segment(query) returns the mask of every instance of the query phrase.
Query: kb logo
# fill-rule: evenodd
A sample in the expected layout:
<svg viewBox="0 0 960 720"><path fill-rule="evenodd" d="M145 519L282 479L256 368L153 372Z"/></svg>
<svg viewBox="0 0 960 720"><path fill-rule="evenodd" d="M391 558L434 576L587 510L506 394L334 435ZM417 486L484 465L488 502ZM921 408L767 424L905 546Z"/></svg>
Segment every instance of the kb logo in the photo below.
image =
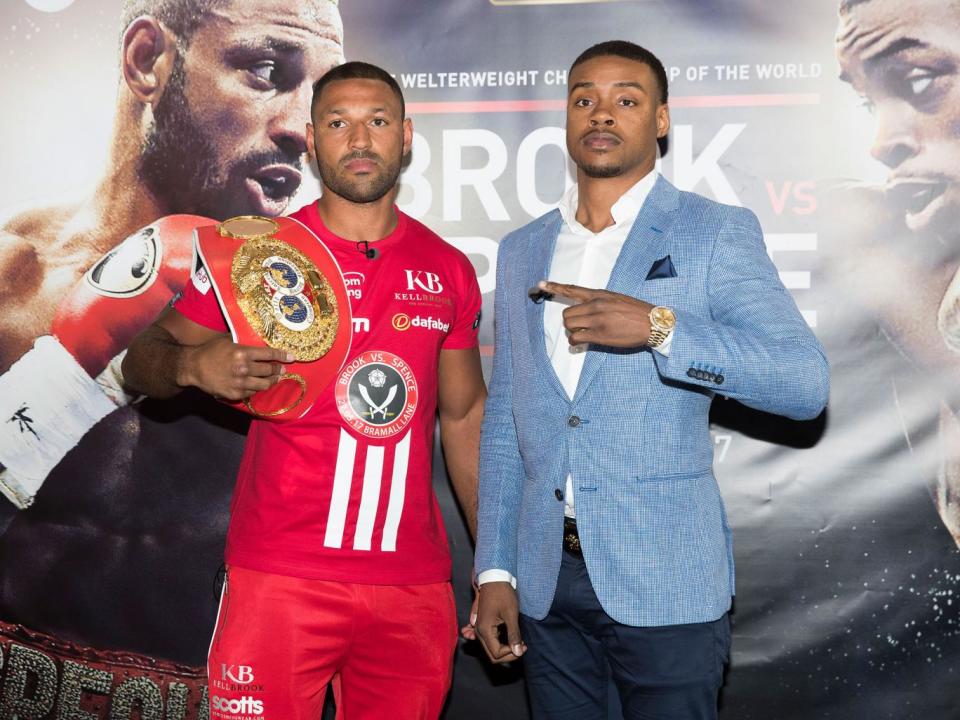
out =
<svg viewBox="0 0 960 720"><path fill-rule="evenodd" d="M221 678L225 681L229 680L235 684L244 685L252 683L254 679L254 675L252 671L252 666L236 665L228 665L222 662L221 667Z"/></svg>
<svg viewBox="0 0 960 720"><path fill-rule="evenodd" d="M442 292L443 287L437 274L418 270L405 270L407 281L407 289L412 291L418 288L426 292L437 294Z"/></svg>

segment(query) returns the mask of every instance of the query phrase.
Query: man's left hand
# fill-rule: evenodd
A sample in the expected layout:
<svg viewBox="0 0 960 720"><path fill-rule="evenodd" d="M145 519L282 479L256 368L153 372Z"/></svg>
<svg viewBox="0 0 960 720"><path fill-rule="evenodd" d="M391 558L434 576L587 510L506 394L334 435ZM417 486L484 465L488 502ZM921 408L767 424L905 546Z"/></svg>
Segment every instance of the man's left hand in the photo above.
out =
<svg viewBox="0 0 960 720"><path fill-rule="evenodd" d="M570 345L589 343L621 348L634 348L646 345L650 334L649 312L654 306L647 302L625 295L605 290L586 288L574 285L541 281L538 286L547 293L577 302L563 311L564 324Z"/></svg>

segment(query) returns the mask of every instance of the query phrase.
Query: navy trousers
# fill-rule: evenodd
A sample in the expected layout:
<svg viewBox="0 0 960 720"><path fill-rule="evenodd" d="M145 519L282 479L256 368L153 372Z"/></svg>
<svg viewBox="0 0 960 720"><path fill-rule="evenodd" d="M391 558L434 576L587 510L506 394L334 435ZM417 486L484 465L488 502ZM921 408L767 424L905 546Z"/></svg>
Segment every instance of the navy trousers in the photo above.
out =
<svg viewBox="0 0 960 720"><path fill-rule="evenodd" d="M656 627L633 627L618 623L604 612L592 587L584 561L564 552L554 601L546 618L539 620L520 614L521 631L528 648L523 661L534 720L607 720L609 684L614 682L624 718L631 720L716 720L717 701L730 646L730 626L727 614L712 622Z"/></svg>

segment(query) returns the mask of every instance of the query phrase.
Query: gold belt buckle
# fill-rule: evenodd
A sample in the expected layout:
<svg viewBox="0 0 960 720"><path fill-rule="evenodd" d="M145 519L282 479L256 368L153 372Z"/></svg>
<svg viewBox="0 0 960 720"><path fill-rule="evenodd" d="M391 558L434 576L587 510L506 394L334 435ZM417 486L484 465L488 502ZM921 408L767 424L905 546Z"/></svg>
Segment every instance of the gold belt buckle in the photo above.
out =
<svg viewBox="0 0 960 720"><path fill-rule="evenodd" d="M575 519L566 517L564 519L563 547L566 551L578 557L582 557L582 549Z"/></svg>

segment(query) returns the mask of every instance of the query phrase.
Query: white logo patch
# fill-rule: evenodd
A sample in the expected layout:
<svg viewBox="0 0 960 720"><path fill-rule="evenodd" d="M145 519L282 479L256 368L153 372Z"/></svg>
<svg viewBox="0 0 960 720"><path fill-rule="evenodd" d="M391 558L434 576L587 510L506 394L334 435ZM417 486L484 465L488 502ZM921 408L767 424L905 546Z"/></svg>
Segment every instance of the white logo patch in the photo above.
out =
<svg viewBox="0 0 960 720"><path fill-rule="evenodd" d="M109 297L133 297L147 291L156 279L163 259L162 244L155 226L150 225L130 236L110 251L91 267L84 276L86 283L98 294Z"/></svg>
<svg viewBox="0 0 960 720"><path fill-rule="evenodd" d="M348 295L352 300L362 300L362 295L363 286L365 279L364 273L352 271L343 273L344 282L346 286Z"/></svg>
<svg viewBox="0 0 960 720"><path fill-rule="evenodd" d="M197 291L205 296L212 286L210 280L205 268L201 267L200 266L191 278L193 284Z"/></svg>

